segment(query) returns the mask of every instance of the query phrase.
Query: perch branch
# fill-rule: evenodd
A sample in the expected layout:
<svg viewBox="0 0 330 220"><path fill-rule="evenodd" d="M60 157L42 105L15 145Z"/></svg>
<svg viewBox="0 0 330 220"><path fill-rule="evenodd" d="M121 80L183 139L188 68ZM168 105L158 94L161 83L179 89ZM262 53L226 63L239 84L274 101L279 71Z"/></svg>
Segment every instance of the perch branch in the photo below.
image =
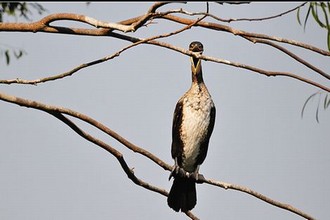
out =
<svg viewBox="0 0 330 220"><path fill-rule="evenodd" d="M168 196L168 192L165 190L151 185L137 178L128 166L121 153L109 145L95 138L82 130L64 115L68 115L81 120L95 127L109 135L133 151L138 153L150 159L167 171L171 171L172 167L164 162L160 159L149 152L132 144L110 129L93 119L81 113L65 108L48 105L42 103L21 98L5 94L0 92L0 100L21 106L31 108L49 113L57 118L66 124L78 134L87 140L101 147L116 157L126 174L134 183L147 189L165 196ZM225 183L219 181L203 179L199 182L205 183L226 189L231 189L243 192L253 196L272 205L279 207L306 218L307 219L314 219L313 217L295 208L290 205L278 202L246 187L233 184ZM199 219L190 212L185 213L193 219Z"/></svg>

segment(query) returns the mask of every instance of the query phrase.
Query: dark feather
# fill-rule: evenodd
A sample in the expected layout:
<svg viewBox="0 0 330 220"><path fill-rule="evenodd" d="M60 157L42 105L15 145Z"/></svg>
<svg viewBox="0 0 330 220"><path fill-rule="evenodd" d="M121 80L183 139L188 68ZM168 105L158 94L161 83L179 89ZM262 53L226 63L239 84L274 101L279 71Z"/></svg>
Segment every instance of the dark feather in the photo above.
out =
<svg viewBox="0 0 330 220"><path fill-rule="evenodd" d="M182 115L182 109L183 105L181 100L179 100L179 101L176 105L173 118L172 133L172 139L171 154L173 159L177 158L178 160L179 165L181 165L181 162L182 158L181 158L183 151L183 142L181 139L180 132L181 134Z"/></svg>
<svg viewBox="0 0 330 220"><path fill-rule="evenodd" d="M196 190L195 181L192 179L184 178L177 176L175 178L169 194L167 202L168 202L169 207L170 207L177 212L181 210L182 212L186 212L192 209L193 209L196 204L197 200L196 195Z"/></svg>

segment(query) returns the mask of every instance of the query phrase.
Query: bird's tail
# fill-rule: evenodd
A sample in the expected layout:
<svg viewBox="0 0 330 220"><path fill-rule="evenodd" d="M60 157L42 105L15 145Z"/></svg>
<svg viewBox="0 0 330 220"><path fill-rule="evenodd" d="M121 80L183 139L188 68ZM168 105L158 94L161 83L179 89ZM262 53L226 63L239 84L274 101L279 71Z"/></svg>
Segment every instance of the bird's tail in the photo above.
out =
<svg viewBox="0 0 330 220"><path fill-rule="evenodd" d="M182 212L186 212L192 209L193 209L196 204L197 199L196 198L196 184L194 180L188 178L176 176L175 178L172 186L167 200L169 207L170 207L177 212L181 209Z"/></svg>

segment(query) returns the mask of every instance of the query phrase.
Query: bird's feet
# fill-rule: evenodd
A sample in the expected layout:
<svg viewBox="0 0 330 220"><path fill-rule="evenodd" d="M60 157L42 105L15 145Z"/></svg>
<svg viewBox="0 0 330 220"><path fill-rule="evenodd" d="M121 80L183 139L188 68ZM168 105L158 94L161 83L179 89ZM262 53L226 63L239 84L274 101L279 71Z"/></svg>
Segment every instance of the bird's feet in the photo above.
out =
<svg viewBox="0 0 330 220"><path fill-rule="evenodd" d="M188 174L190 175L188 176L187 177L195 180L197 184L198 183L203 183L203 182L205 179L203 175L198 173L199 172L193 172Z"/></svg>
<svg viewBox="0 0 330 220"><path fill-rule="evenodd" d="M169 177L169 181L172 177L176 178L174 177L178 176L182 178L190 178L194 180L198 183L203 183L203 182L205 179L203 175L198 173L198 171L192 172L191 173L186 171L182 168L179 168L181 167L175 165L172 170Z"/></svg>
<svg viewBox="0 0 330 220"><path fill-rule="evenodd" d="M173 177L175 178L176 176L183 177L189 177L189 173L184 170L185 169L178 167L180 166L175 165L173 168L173 169L170 174L169 179L169 180Z"/></svg>

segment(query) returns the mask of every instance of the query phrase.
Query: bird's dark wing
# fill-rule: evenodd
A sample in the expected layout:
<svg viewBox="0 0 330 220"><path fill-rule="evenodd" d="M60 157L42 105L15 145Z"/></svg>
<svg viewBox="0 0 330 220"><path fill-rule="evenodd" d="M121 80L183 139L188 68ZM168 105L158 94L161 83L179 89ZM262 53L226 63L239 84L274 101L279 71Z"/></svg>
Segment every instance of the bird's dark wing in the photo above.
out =
<svg viewBox="0 0 330 220"><path fill-rule="evenodd" d="M216 108L214 106L211 108L210 117L210 122L207 130L208 130L207 134L205 138L201 143L200 149L200 153L198 154L197 161L198 164L202 164L206 157L208 149L209 141L210 138L214 128L216 112Z"/></svg>
<svg viewBox="0 0 330 220"><path fill-rule="evenodd" d="M172 142L171 151L172 157L173 159L177 158L179 160L177 161L180 165L181 164L181 158L183 150L183 141L181 140L180 131L181 133L182 115L182 110L183 106L182 99L180 99L176 105L173 118L172 131Z"/></svg>

